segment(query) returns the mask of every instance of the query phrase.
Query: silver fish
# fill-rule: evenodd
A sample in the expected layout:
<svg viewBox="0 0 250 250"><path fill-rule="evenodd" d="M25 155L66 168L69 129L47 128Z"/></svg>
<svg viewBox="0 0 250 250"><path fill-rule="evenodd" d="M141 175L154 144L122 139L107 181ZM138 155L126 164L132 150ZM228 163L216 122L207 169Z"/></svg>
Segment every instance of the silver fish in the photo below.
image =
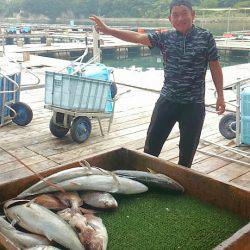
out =
<svg viewBox="0 0 250 250"><path fill-rule="evenodd" d="M145 185L136 181L127 178L117 177L114 180L114 176L100 175L92 175L88 176L85 176L72 179L61 182L56 185L62 188L66 191L73 191L88 190L108 192L113 193L130 194L134 194L146 192L149 189ZM35 194L44 193L54 192L57 190L54 188L49 186L36 192Z"/></svg>
<svg viewBox="0 0 250 250"><path fill-rule="evenodd" d="M123 177L132 179L140 182L143 183L148 186L154 187L158 187L163 189L176 191L182 193L185 191L183 186L178 183L178 182L167 176L163 174L156 174L148 172L132 170L117 170L112 172L116 174L117 175Z"/></svg>
<svg viewBox="0 0 250 250"><path fill-rule="evenodd" d="M93 175L110 175L109 172L104 170L100 168L83 166L81 167L77 167L64 170L51 175L43 179L46 181L52 182L52 183L56 184L60 182L64 181L83 176ZM42 180L25 190L16 197L19 198L23 198L33 194L44 188L48 186L48 184Z"/></svg>
<svg viewBox="0 0 250 250"><path fill-rule="evenodd" d="M29 248L25 248L25 250L61 250L59 248L52 246L47 246L40 245L33 247Z"/></svg>
<svg viewBox="0 0 250 250"><path fill-rule="evenodd" d="M90 191L88 192L84 192L80 193L80 196L83 202L93 207L98 208L104 209L117 208L118 206L118 204L114 197L109 193L105 192L98 192Z"/></svg>
<svg viewBox="0 0 250 250"><path fill-rule="evenodd" d="M4 204L4 208L5 214L9 219L16 222L22 227L30 232L46 236L49 240L53 240L58 243L67 248L74 250L80 250L84 249L76 234L70 226L62 219L60 217L49 210L37 204L31 202L19 205L18 206L18 201L9 201Z"/></svg>
<svg viewBox="0 0 250 250"><path fill-rule="evenodd" d="M47 246L50 245L50 241L46 238L44 236L32 234L30 233L26 233L19 231L16 229L2 217L0 217L0 232L5 236L18 247L23 249L24 248L28 248L33 247L39 245L43 245Z"/></svg>

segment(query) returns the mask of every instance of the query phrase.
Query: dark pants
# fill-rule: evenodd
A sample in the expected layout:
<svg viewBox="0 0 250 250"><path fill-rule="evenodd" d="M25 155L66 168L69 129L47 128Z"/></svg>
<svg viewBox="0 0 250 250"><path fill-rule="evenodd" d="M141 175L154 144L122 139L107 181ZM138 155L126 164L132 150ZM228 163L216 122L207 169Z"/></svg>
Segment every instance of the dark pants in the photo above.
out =
<svg viewBox="0 0 250 250"><path fill-rule="evenodd" d="M179 124L180 135L179 150L179 160L178 164L187 167L191 167L192 163L196 150L198 146L205 115L205 107L204 103L196 103L184 104L176 103L168 101L165 97L161 96L156 103L151 119L147 134L146 142L145 143L144 152L154 156L158 157L164 144L176 122L180 123Z"/></svg>

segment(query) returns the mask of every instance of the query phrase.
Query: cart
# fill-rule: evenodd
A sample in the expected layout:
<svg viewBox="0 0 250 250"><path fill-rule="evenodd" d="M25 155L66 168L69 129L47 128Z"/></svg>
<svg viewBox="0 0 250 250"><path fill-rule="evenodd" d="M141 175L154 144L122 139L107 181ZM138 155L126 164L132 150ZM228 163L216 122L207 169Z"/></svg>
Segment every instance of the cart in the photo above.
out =
<svg viewBox="0 0 250 250"><path fill-rule="evenodd" d="M20 97L20 83L21 73L17 73L10 75L4 74L1 69L0 74L0 127L1 127L13 121L16 125L24 126L30 123L33 117L33 113L31 109L28 105L24 103L19 101Z"/></svg>
<svg viewBox="0 0 250 250"><path fill-rule="evenodd" d="M227 139L232 139L236 138L236 146L243 146L250 145L250 78L242 80L231 85L226 88L235 90L236 94L236 100L232 100L226 103L233 106L236 108L236 112L231 112L222 117L219 124L219 130L222 135ZM236 105L231 103L236 101Z"/></svg>
<svg viewBox="0 0 250 250"><path fill-rule="evenodd" d="M64 137L70 130L70 134L73 140L79 143L86 141L90 135L92 126L91 125L91 119L97 119L99 124L102 136L104 134L101 122L102 119L109 119L108 132L109 132L112 123L116 98L112 98L111 93L111 88L112 82L108 80L103 80L85 77L80 75L73 75L61 73L50 72L46 72L45 81L45 108L49 109L53 111L53 115L50 121L50 130L53 135L59 138Z"/></svg>

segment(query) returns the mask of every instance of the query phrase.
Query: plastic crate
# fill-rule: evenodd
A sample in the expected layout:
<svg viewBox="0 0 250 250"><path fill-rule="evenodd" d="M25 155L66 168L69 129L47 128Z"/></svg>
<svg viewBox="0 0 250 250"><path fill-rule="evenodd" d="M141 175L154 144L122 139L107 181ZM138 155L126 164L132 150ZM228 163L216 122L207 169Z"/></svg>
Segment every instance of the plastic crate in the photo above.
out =
<svg viewBox="0 0 250 250"><path fill-rule="evenodd" d="M107 112L106 108L109 102L111 101L109 97L110 89L110 82L106 81L88 78L80 76L76 76L65 74L50 72L46 72L45 83L45 104L65 109L72 110L76 110L90 112Z"/></svg>
<svg viewBox="0 0 250 250"><path fill-rule="evenodd" d="M90 78L95 79L109 81L111 80L110 73L111 75L112 68L108 67L107 68L104 64L98 63L94 64L87 65L86 67L85 67L81 76ZM113 104L112 102L108 102L105 109L108 112L112 112L113 108ZM108 94L108 95L109 100L110 99L112 99L111 92L111 88Z"/></svg>
<svg viewBox="0 0 250 250"><path fill-rule="evenodd" d="M245 144L250 145L250 87L248 87L244 89L241 94L241 105L240 103L241 111L241 143Z"/></svg>
<svg viewBox="0 0 250 250"><path fill-rule="evenodd" d="M12 101L14 102L18 102L20 99L20 90L19 90L14 93L5 93L5 92L12 91L15 89L16 89L16 85L12 82L6 78L0 76L0 92L6 91L3 93L0 93L0 117L2 117L2 116L6 117L10 115L10 109L5 107L5 104ZM16 82L20 85L21 79L21 73L18 73L7 76ZM5 89L4 87L5 85Z"/></svg>
<svg viewBox="0 0 250 250"><path fill-rule="evenodd" d="M22 27L20 30L20 33L31 33L31 28L27 26L24 26L26 27Z"/></svg>
<svg viewBox="0 0 250 250"><path fill-rule="evenodd" d="M17 32L17 27L13 27L15 26L11 27L10 27L6 29L6 32L9 34L16 34Z"/></svg>

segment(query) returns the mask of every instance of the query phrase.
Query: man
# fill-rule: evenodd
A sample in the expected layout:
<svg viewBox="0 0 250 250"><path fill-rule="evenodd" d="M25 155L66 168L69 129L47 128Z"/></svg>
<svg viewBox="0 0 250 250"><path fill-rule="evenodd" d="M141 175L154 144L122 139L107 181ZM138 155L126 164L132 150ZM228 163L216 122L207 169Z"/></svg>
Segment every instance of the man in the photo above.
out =
<svg viewBox="0 0 250 250"><path fill-rule="evenodd" d="M136 32L119 30L108 27L96 16L89 17L96 23L96 30L116 37L126 41L142 44L151 47L155 46L160 48L164 61L164 84L159 98L156 104L151 118L151 122L148 129L144 152L156 156L158 156L175 123L179 123L180 136L179 149L179 164L186 167L191 167L192 163L199 141L205 115L205 105L204 101L205 91L205 77L208 64L210 68L213 80L217 93L217 98L216 109L218 114L222 114L225 110L225 105L223 93L223 77L217 49L212 34L207 30L196 27L193 23L195 17L195 13L190 2L186 0L173 0L170 5L170 13L169 20L176 31L150 34L141 34Z"/></svg>

